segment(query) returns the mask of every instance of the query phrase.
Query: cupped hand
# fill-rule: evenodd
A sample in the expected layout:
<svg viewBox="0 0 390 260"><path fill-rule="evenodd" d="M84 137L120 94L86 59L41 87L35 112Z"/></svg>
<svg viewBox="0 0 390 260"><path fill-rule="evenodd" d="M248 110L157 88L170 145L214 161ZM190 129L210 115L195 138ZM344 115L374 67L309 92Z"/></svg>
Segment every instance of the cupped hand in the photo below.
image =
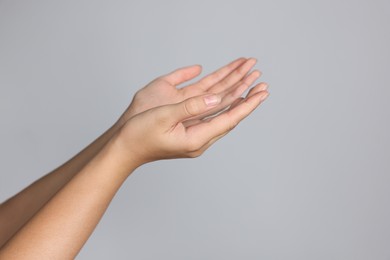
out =
<svg viewBox="0 0 390 260"><path fill-rule="evenodd" d="M248 59L244 58L240 58L206 76L194 83L184 87L179 87L179 85L194 78L200 74L202 69L199 65L184 67L157 78L138 91L135 95L131 103L126 110L121 116L118 121L121 126L129 119L137 114L152 108L164 105L178 103L191 97L206 94L218 94L222 101L216 106L203 114L193 118L198 119L205 116L210 115L227 107L233 103L238 98L252 85L261 74L259 70L250 71L256 63L256 59L252 58ZM262 87L265 89L267 84L261 83Z"/></svg>
<svg viewBox="0 0 390 260"><path fill-rule="evenodd" d="M261 85L257 85L250 90L245 98L238 98L228 110L223 111L215 116L206 118L195 124L187 126L184 122L191 118L202 115L213 110L221 104L222 100L221 95L202 95L190 98L178 103L153 108L138 114L127 121L118 134L117 142L122 158L130 164L137 167L145 163L157 160L165 159L191 157L196 157L200 155L217 140L225 135L235 127L242 120L252 112L262 101L266 99L269 93Z"/></svg>

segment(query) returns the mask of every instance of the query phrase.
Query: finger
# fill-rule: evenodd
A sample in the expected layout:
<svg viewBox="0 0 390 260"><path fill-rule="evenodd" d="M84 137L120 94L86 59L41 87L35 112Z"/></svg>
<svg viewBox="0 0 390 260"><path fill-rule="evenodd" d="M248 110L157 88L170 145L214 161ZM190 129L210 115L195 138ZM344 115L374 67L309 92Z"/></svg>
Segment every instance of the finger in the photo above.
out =
<svg viewBox="0 0 390 260"><path fill-rule="evenodd" d="M231 91L231 92L224 95L220 95L221 97L221 101L219 105L209 110L203 114L196 117L194 118L203 118L207 117L216 113L218 113L224 110L228 107L238 98L249 88L249 85L245 84L241 84L235 89Z"/></svg>
<svg viewBox="0 0 390 260"><path fill-rule="evenodd" d="M193 85L192 87L196 88L200 88L205 91L206 91L211 87L220 81L228 75L238 67L244 63L247 59L242 57L237 59L225 66L217 70L206 76Z"/></svg>
<svg viewBox="0 0 390 260"><path fill-rule="evenodd" d="M197 157L204 153L205 151L217 141L226 135L227 133L220 135L216 137L215 137L211 140L205 144L197 150L191 153L190 154L191 157Z"/></svg>
<svg viewBox="0 0 390 260"><path fill-rule="evenodd" d="M231 110L238 105L244 101L244 98L241 97L239 98L234 102L232 104L229 109L230 110Z"/></svg>
<svg viewBox="0 0 390 260"><path fill-rule="evenodd" d="M227 96L223 97L221 103L217 106L209 110L203 114L196 116L182 123L186 127L192 126L203 122L205 121L204 118L210 117L221 112L227 108L228 106L230 111L231 110L238 105L244 101L245 99L240 96L245 92L246 88L247 89L246 85L242 84L241 89L237 87L236 93L232 93ZM268 87L267 83L263 82L261 82L255 86L250 90L246 96L246 98L247 98L258 92L266 90Z"/></svg>
<svg viewBox="0 0 390 260"><path fill-rule="evenodd" d="M195 125L200 123L205 122L205 118L212 117L222 112L227 109L234 100L230 100L230 97L227 102L227 98L225 96L221 101L221 103L213 108L210 109L203 113L196 116L193 116L189 119L182 123L186 127L187 127ZM239 90L241 94L236 94L234 95L239 97L247 88L247 85L242 85L242 89L237 89Z"/></svg>
<svg viewBox="0 0 390 260"><path fill-rule="evenodd" d="M265 82L261 82L254 87L247 93L246 98L248 98L261 91L267 90L268 86ZM240 104L245 101L245 98L239 98L233 103L232 104L229 108L229 110L231 110Z"/></svg>
<svg viewBox="0 0 390 260"><path fill-rule="evenodd" d="M209 110L204 114L195 117L195 119L203 118L212 115L221 111L227 108L249 88L260 75L260 71L254 71L248 75L245 79L241 81L233 87L219 94L220 95L222 100L220 104L214 108L210 110Z"/></svg>
<svg viewBox="0 0 390 260"><path fill-rule="evenodd" d="M211 113L207 112L197 116L191 117L191 118L184 121L182 123L184 127L189 127L198 124L206 122L208 122L214 117L223 112L227 108L223 108L218 110L213 109L211 110L215 112L213 113Z"/></svg>
<svg viewBox="0 0 390 260"><path fill-rule="evenodd" d="M247 97L249 97L261 91L267 90L268 88L268 84L264 82L262 82L260 83L255 86L248 92Z"/></svg>
<svg viewBox="0 0 390 260"><path fill-rule="evenodd" d="M253 84L260 75L260 71L253 71L244 79L240 81L234 86L220 93L222 100L221 104L216 108L220 109L222 107L227 107L231 105L237 98L241 97L244 92ZM210 115L212 112L214 111L210 111Z"/></svg>
<svg viewBox="0 0 390 260"><path fill-rule="evenodd" d="M173 71L161 77L165 80L170 84L175 86L185 82L194 78L200 74L203 68L199 65L194 65L190 66L184 67Z"/></svg>
<svg viewBox="0 0 390 260"><path fill-rule="evenodd" d="M164 119L169 118L171 120L165 120L176 124L185 120L202 114L216 106L221 102L221 97L217 95L213 95L207 94L209 95L202 95L187 99L177 104L167 105L163 111L165 112L165 116L161 115Z"/></svg>
<svg viewBox="0 0 390 260"><path fill-rule="evenodd" d="M220 92L218 91L223 91L219 93L228 93L229 93L233 91L239 86L243 84L250 86L260 77L262 73L258 70L254 70L248 74L242 79L238 81L238 82L228 88L223 89L222 90L218 84L217 84L208 91L211 93L218 93Z"/></svg>
<svg viewBox="0 0 390 260"><path fill-rule="evenodd" d="M197 138L198 142L203 143L207 143L214 138L221 135L225 134L230 131L259 106L261 102L265 100L269 94L267 91L261 91L244 100L245 101L238 105L233 109L225 112L213 118L207 123L200 124L187 128L187 133L190 137L188 138Z"/></svg>
<svg viewBox="0 0 390 260"><path fill-rule="evenodd" d="M256 59L252 58L251 58L244 63L224 78L213 86L210 90L210 92L217 93L221 92L227 89L228 89L236 84L246 76L249 71L253 68L257 61ZM255 72L258 73L260 72Z"/></svg>
<svg viewBox="0 0 390 260"><path fill-rule="evenodd" d="M226 132L222 134L213 138L201 148L202 154L205 151L217 141L227 135L230 132Z"/></svg>

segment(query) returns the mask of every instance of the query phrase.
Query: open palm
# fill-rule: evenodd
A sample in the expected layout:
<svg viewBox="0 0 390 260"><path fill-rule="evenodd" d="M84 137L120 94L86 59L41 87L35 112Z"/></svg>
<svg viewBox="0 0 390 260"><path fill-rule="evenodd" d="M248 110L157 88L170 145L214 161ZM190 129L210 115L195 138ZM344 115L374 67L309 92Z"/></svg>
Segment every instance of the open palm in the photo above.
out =
<svg viewBox="0 0 390 260"><path fill-rule="evenodd" d="M131 103L121 117L120 122L124 123L129 119L135 115L155 107L182 102L184 100L195 96L207 94L219 94L222 101L219 105L210 111L203 115L197 117L205 117L215 113L229 106L235 101L240 98L243 93L250 87L261 74L258 70L250 71L256 63L256 59L252 58L248 59L240 58L206 76L194 83L180 88L179 85L198 76L201 72L202 68L198 65L184 67L157 78L138 91L135 95ZM261 82L257 88L261 87L265 89L267 84Z"/></svg>

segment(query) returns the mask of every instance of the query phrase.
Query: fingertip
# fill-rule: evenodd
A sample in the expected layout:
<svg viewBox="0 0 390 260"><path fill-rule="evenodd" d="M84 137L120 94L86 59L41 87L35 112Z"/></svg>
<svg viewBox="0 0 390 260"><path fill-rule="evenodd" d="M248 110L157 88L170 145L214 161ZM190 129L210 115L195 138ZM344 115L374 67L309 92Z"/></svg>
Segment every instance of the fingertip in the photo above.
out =
<svg viewBox="0 0 390 260"><path fill-rule="evenodd" d="M263 91L268 89L268 84L264 82L260 82L262 83L259 83L259 91Z"/></svg>
<svg viewBox="0 0 390 260"><path fill-rule="evenodd" d="M242 66L244 66L248 69L249 69L253 68L256 64L257 63L257 59L253 58L250 58L246 60L245 63L244 62Z"/></svg>
<svg viewBox="0 0 390 260"><path fill-rule="evenodd" d="M198 67L198 75L200 75L203 71L203 66L199 64L195 65Z"/></svg>
<svg viewBox="0 0 390 260"><path fill-rule="evenodd" d="M248 60L252 62L250 63L253 63L253 65L257 63L257 58L252 57Z"/></svg>
<svg viewBox="0 0 390 260"><path fill-rule="evenodd" d="M192 78L196 77L200 75L202 71L202 66L200 64L196 64L194 65L188 66L189 72L188 77L186 77L186 80L188 80Z"/></svg>
<svg viewBox="0 0 390 260"><path fill-rule="evenodd" d="M196 70L196 74L197 72L199 74L202 70L203 69L202 65L198 64L195 64L190 66L187 68L191 68Z"/></svg>
<svg viewBox="0 0 390 260"><path fill-rule="evenodd" d="M257 70L255 70L253 71L245 77L243 81L247 84L248 84L248 87L254 83L261 75L261 71Z"/></svg>
<svg viewBox="0 0 390 260"><path fill-rule="evenodd" d="M229 63L228 66L239 66L245 63L245 61L246 63L248 59L245 57L242 57L238 58Z"/></svg>
<svg viewBox="0 0 390 260"><path fill-rule="evenodd" d="M258 83L257 85L250 89L246 96L248 98L253 96L259 93L259 92L267 90L268 86L265 82L260 82L262 83Z"/></svg>
<svg viewBox="0 0 390 260"><path fill-rule="evenodd" d="M265 100L269 95L269 92L266 90L259 92L259 98L261 102Z"/></svg>
<svg viewBox="0 0 390 260"><path fill-rule="evenodd" d="M257 78L261 76L262 74L262 72L261 71L256 69L257 70L255 70L252 72L255 76Z"/></svg>
<svg viewBox="0 0 390 260"><path fill-rule="evenodd" d="M255 102L261 102L267 98L269 94L267 90L264 90L260 91L253 93L245 98L245 102L250 102L248 103Z"/></svg>

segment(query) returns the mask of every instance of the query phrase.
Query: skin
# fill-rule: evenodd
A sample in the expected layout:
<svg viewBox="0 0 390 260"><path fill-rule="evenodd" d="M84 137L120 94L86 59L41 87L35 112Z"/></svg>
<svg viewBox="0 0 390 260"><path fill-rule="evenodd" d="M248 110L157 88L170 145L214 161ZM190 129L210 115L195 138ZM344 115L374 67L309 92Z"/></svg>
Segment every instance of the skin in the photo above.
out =
<svg viewBox="0 0 390 260"><path fill-rule="evenodd" d="M146 163L157 160L200 156L211 145L234 128L242 120L254 110L268 95L266 83L261 83L252 87L245 98L240 97L255 81L260 75L259 70L250 71L256 63L255 59L240 58L190 85L178 89L179 85L199 75L202 68L198 65L181 68L155 79L136 93L130 105L114 125L81 152L64 164L0 205L0 259L71 259L75 257L90 236L115 194L126 179L135 169Z"/></svg>

